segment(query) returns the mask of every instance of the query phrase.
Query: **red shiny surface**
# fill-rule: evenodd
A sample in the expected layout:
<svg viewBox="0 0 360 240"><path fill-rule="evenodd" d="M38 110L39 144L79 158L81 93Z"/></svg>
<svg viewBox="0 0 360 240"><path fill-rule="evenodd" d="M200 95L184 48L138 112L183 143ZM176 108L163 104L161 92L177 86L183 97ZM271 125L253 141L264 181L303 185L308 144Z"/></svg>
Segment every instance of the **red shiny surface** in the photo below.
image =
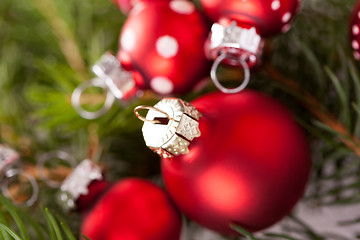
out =
<svg viewBox="0 0 360 240"><path fill-rule="evenodd" d="M110 185L110 183L104 180L94 180L89 184L88 189L88 193L85 195L80 195L78 199L76 201L76 211L81 212L79 213L85 214L90 210L100 197L106 190Z"/></svg>
<svg viewBox="0 0 360 240"><path fill-rule="evenodd" d="M274 35L283 31L287 31L290 27L289 23L295 14L299 4L300 0L200 0L206 14L215 22L222 18L225 18L237 21L238 25L246 28L255 27L260 35L264 37Z"/></svg>
<svg viewBox="0 0 360 240"><path fill-rule="evenodd" d="M356 5L355 5L350 18L350 27L349 31L350 35L350 43L352 47L355 59L360 60L360 1L357 1Z"/></svg>
<svg viewBox="0 0 360 240"><path fill-rule="evenodd" d="M169 1L156 1L146 4L142 3L137 5L131 12L122 29L119 41L121 50L118 55L119 61L129 69L137 71L142 77L145 88L149 88L162 95L186 93L193 88L202 77L208 74L209 63L205 56L204 49L204 43L208 35L209 27L191 2L180 0Z"/></svg>
<svg viewBox="0 0 360 240"><path fill-rule="evenodd" d="M203 115L200 119L199 125L201 133L200 137L194 139L189 148L190 153L170 159L162 159L162 170L164 181L170 195L182 212L194 221L206 227L224 234L230 234L234 233L229 227L229 223L236 223L250 231L255 231L263 229L275 223L290 212L292 208L301 197L308 179L310 164L310 155L306 138L301 130L293 120L290 112L284 108L281 104L269 97L254 91L244 91L237 94L228 94L216 93L205 95L196 100L192 103Z"/></svg>
<svg viewBox="0 0 360 240"><path fill-rule="evenodd" d="M116 183L100 200L84 220L82 224L81 232L91 240L177 240L180 238L181 226L181 219L179 214L166 194L162 189L151 183L140 179L130 178Z"/></svg>

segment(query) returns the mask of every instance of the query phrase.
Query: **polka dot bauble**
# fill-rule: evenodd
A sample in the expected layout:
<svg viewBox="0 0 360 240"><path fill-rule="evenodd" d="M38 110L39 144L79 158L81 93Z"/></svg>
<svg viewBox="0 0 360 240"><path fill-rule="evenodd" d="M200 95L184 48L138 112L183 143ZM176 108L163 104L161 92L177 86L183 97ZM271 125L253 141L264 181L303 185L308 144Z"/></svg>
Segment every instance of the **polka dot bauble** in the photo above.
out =
<svg viewBox="0 0 360 240"><path fill-rule="evenodd" d="M279 33L288 31L290 28L290 23L299 8L300 0L200 0L205 12L210 19L215 22L212 29L211 37L211 44L209 54L214 59L223 52L227 53L228 55L224 62L235 66L239 65L239 59L244 59L249 67L255 66L259 62L258 58L262 54L263 38L269 37Z"/></svg>
<svg viewBox="0 0 360 240"><path fill-rule="evenodd" d="M140 88L150 88L155 92L162 95L187 93L207 74L209 62L207 61L204 50L204 46L208 33L209 27L193 4L189 1L177 0L165 1L140 2L134 7L124 25L120 37L120 50L118 54L119 61L128 69L134 71L137 75L137 83Z"/></svg>
<svg viewBox="0 0 360 240"><path fill-rule="evenodd" d="M355 59L358 60L360 60L360 1L358 1L353 10L350 20L350 30L349 28L350 34L350 43L353 50L353 54Z"/></svg>
<svg viewBox="0 0 360 240"><path fill-rule="evenodd" d="M238 26L241 26L247 28L255 27L256 30L261 36L266 37L274 35L278 33L287 31L290 27L290 21L294 16L299 5L300 0L201 0L202 5L206 13L213 21L217 21L222 18L232 19L236 21Z"/></svg>

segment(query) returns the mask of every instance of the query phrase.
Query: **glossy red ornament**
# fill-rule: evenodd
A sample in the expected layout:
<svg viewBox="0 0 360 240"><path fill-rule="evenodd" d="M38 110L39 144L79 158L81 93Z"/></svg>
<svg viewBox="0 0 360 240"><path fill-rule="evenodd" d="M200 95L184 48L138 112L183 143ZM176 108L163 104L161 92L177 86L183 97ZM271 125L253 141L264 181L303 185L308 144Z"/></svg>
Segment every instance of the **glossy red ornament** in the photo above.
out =
<svg viewBox="0 0 360 240"><path fill-rule="evenodd" d="M81 233L92 240L135 240L176 240L180 239L181 225L181 218L179 213L163 190L150 182L144 180L133 178L128 178L115 183L100 199L92 209L86 216L82 222Z"/></svg>
<svg viewBox="0 0 360 240"><path fill-rule="evenodd" d="M358 1L354 7L354 8L351 15L350 22L350 42L352 47L354 51L353 53L356 60L360 60L360 1Z"/></svg>
<svg viewBox="0 0 360 240"><path fill-rule="evenodd" d="M126 69L134 70L137 74L138 78L136 82L139 88L149 88L157 93L165 95L186 93L193 88L208 71L208 63L204 51L204 43L207 37L208 27L200 14L192 3L188 1L178 0L172 1L154 1L150 3L138 3L131 12L122 29L120 37L120 51L117 58Z"/></svg>
<svg viewBox="0 0 360 240"><path fill-rule="evenodd" d="M310 164L310 155L306 137L294 121L290 112L278 102L271 98L255 91L242 91L241 93L233 94L214 93L202 96L191 103L202 115L197 122L201 135L197 133L195 121L185 124L180 123L177 131L193 132L195 137L189 144L182 140L177 140L175 145L166 148L172 140L168 141L161 149L153 149L162 155L162 173L167 190L176 204L187 217L205 227L224 234L235 234L228 224L234 223L251 231L257 231L268 227L275 223L288 214L296 203L301 197L308 179ZM177 112L167 106L160 109L168 114L170 118L177 119ZM146 143L150 147L151 140L150 136L146 137L148 124L143 127L144 136ZM167 135L173 128L174 121L169 119L168 129L166 137L173 138ZM154 110L150 110L146 118L150 120ZM177 155L170 158L163 158L173 152ZM161 134L161 126L152 135ZM192 114L191 119L196 119L197 114ZM193 113L193 110L189 109L184 112ZM174 136L185 135L177 132ZM163 140L163 136L154 137ZM188 145L188 150L183 148Z"/></svg>
<svg viewBox="0 0 360 240"><path fill-rule="evenodd" d="M290 21L294 16L301 0L248 0L244 1L240 0L200 0L206 14L214 21L216 22L223 18L237 21L237 25L248 29L252 27L255 27L257 31L261 36L266 37L274 35L288 30Z"/></svg>
<svg viewBox="0 0 360 240"><path fill-rule="evenodd" d="M258 59L262 52L262 39L285 31L289 30L291 20L297 11L300 0L208 0L200 0L206 14L216 23L213 27L209 41L208 51L211 58L215 59L219 55L224 52L228 54L224 62L236 66L240 66L239 60L242 56L250 68L258 63Z"/></svg>

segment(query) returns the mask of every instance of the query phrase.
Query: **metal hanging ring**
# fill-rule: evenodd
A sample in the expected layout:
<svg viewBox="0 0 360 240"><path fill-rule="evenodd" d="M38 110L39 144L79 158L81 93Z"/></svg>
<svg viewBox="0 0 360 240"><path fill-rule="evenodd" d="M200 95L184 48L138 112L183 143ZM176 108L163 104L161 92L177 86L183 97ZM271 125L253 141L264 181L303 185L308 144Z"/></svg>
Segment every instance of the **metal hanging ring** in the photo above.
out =
<svg viewBox="0 0 360 240"><path fill-rule="evenodd" d="M227 58L227 54L228 53L224 52L218 56L215 60L212 66L210 74L212 80L215 85L221 92L231 94L237 93L245 89L249 82L250 78L250 72L249 67L245 60L245 57L241 57L239 60L240 63L243 68L244 73L244 77L243 81L241 85L235 88L230 89L225 87L221 85L217 77L217 73L216 73L219 66L222 61Z"/></svg>
<svg viewBox="0 0 360 240"><path fill-rule="evenodd" d="M79 85L74 91L71 98L71 102L76 112L82 117L89 120L98 118L105 114L112 106L115 100L115 96L108 89L108 88L103 80L99 78L96 78L89 80ZM106 99L102 108L96 111L88 111L83 108L80 101L81 96L85 90L90 87L98 87L103 89L107 91Z"/></svg>
<svg viewBox="0 0 360 240"><path fill-rule="evenodd" d="M139 113L139 110L154 110L160 112L160 113L165 115L169 120L175 120L169 116L166 112L155 107L150 106L146 106L142 105L141 106L137 106L134 110L134 112L137 118L144 122L149 122L154 124L158 124L162 123L161 121L157 120L150 120L143 116Z"/></svg>
<svg viewBox="0 0 360 240"><path fill-rule="evenodd" d="M65 162L69 163L70 167L73 168L76 166L76 160L69 154L63 151L56 151L52 152L46 153L40 156L38 162L37 161L37 166L39 173L41 179L49 186L55 188L61 186L62 182L60 182L52 180L46 176L45 171L44 172L46 162L51 161L49 160L59 159Z"/></svg>
<svg viewBox="0 0 360 240"><path fill-rule="evenodd" d="M39 191L39 187L34 177L31 175L25 172L20 169L11 169L7 171L6 170L5 176L6 178L2 181L1 186L2 193L7 197L17 204L23 204L23 203L13 199L9 190L9 183L10 183L9 179L13 177L18 175L20 176L24 176L29 182L32 188L32 194L30 197L24 204L28 206L32 206L36 201L38 198Z"/></svg>

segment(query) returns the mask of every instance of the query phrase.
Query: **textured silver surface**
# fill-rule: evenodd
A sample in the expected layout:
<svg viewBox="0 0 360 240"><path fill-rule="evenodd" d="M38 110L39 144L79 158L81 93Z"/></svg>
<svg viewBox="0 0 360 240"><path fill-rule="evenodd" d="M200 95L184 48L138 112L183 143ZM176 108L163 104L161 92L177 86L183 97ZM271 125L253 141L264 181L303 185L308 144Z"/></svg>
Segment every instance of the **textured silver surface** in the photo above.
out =
<svg viewBox="0 0 360 240"><path fill-rule="evenodd" d="M88 159L85 159L76 167L70 175L66 178L61 186L60 200L64 208L69 209L75 208L75 201L81 196L79 195L84 195L88 194L88 187L91 182L95 180L102 180L102 173L100 167L96 165Z"/></svg>
<svg viewBox="0 0 360 240"><path fill-rule="evenodd" d="M126 94L130 92L135 88L136 88L134 80L133 80L131 72L126 71L122 68L120 63L115 56L109 53L105 53L98 62L96 62L92 68L93 72L100 78L105 81L107 86L114 96L118 99L123 99Z"/></svg>
<svg viewBox="0 0 360 240"><path fill-rule="evenodd" d="M19 158L19 154L14 150L6 146L2 145L0 145L0 174L4 173L4 171L17 161Z"/></svg>

